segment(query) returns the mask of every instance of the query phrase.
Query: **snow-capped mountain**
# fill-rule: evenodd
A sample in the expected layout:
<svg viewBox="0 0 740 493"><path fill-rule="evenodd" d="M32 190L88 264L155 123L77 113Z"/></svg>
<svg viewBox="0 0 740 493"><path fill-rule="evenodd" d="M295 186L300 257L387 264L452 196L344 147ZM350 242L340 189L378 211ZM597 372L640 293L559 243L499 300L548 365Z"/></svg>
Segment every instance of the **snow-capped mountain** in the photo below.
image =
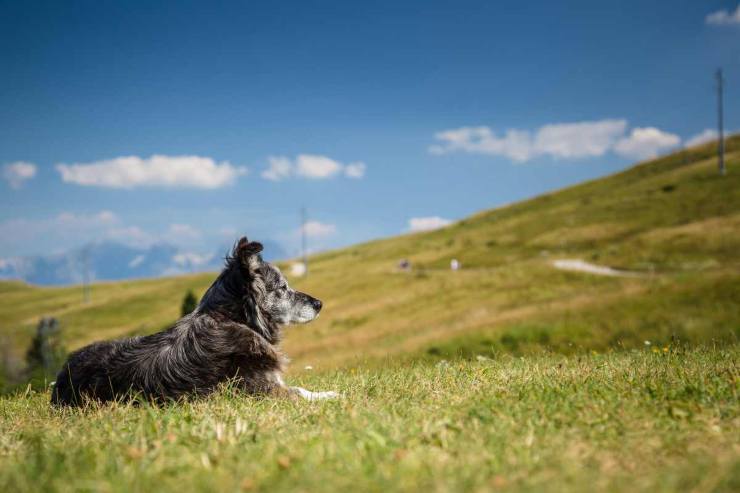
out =
<svg viewBox="0 0 740 493"><path fill-rule="evenodd" d="M218 271L223 265L224 257L231 247L224 245L211 254L205 254L185 251L164 243L153 245L147 248L135 248L120 243L107 241L93 243L67 252L45 256L34 256L0 259L0 279L19 279L33 284L46 285L61 285L82 283L86 270L91 281L102 280L119 280L137 278L155 277L205 271ZM264 256L266 260L275 260L285 257L285 252L280 246L268 240L265 244Z"/></svg>

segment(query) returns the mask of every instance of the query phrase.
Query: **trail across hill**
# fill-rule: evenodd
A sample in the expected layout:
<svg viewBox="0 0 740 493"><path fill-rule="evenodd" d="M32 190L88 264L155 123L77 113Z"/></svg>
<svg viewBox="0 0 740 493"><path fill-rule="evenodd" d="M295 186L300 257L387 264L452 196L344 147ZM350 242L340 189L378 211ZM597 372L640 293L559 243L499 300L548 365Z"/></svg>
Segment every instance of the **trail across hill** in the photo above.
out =
<svg viewBox="0 0 740 493"><path fill-rule="evenodd" d="M620 277L641 277L645 274L631 271L618 270L607 266L601 266L589 263L579 259L559 259L552 262L553 266L558 269L564 270L584 272L596 275Z"/></svg>

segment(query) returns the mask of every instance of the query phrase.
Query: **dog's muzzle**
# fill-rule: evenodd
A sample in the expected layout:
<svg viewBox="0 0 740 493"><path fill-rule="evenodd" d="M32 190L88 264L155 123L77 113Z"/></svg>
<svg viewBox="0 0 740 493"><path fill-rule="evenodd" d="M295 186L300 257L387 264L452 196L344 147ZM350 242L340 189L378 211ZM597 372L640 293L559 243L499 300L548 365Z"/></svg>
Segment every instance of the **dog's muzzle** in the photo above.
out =
<svg viewBox="0 0 740 493"><path fill-rule="evenodd" d="M322 308L322 303L319 299L311 298L310 303L317 315L321 310Z"/></svg>

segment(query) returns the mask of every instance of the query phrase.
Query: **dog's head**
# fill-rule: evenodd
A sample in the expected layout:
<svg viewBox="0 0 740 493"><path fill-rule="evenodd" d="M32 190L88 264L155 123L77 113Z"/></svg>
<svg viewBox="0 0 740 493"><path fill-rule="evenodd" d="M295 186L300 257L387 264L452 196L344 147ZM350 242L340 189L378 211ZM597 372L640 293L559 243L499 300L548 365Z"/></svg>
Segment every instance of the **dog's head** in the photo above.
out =
<svg viewBox="0 0 740 493"><path fill-rule="evenodd" d="M318 316L322 306L321 301L304 293L293 290L289 287L285 278L277 267L263 261L260 253L264 247L259 243L250 241L243 236L237 243L227 260L226 267L204 295L196 312L215 314L246 325L272 342L279 340L281 325L309 322Z"/></svg>
<svg viewBox="0 0 740 493"><path fill-rule="evenodd" d="M282 325L289 324L310 322L317 317L322 307L321 301L307 294L292 289L279 269L270 263L264 262L260 254L263 248L259 242L249 242L246 237L242 237L234 248L233 258L238 264L247 287L246 298L246 303L254 305L245 308L254 310L252 314L256 319Z"/></svg>

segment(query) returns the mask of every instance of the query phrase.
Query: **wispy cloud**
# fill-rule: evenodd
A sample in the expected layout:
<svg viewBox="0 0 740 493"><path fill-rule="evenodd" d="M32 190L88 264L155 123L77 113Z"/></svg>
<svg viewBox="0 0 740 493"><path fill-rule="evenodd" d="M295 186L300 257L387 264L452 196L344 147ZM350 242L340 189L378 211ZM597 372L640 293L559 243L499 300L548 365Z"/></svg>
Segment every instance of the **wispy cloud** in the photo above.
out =
<svg viewBox="0 0 740 493"><path fill-rule="evenodd" d="M273 181L280 181L288 178L295 177L318 180L332 178L342 174L349 178L358 179L363 177L367 166L362 162L353 162L345 164L323 155L300 154L293 159L283 156L269 156L268 161L268 167L260 174L264 178Z"/></svg>
<svg viewBox="0 0 740 493"><path fill-rule="evenodd" d="M408 230L411 232L427 231L441 228L450 224L451 220L436 216L431 216L427 217L413 217L408 220Z"/></svg>
<svg viewBox="0 0 740 493"><path fill-rule="evenodd" d="M635 128L627 135L627 121L623 119L604 119L606 120L547 124L534 131L515 129L509 129L499 136L487 126L461 128L442 131L435 134L437 144L430 146L429 152L436 155L459 152L505 157L516 162L523 163L542 156L558 159L578 159L602 156L609 152L633 158L646 158L680 143L680 137L653 127Z"/></svg>
<svg viewBox="0 0 740 493"><path fill-rule="evenodd" d="M88 229L111 226L118 224L120 220L117 215L110 211L106 210L90 214L77 214L66 212L62 212L52 221L56 224L63 228L68 228L73 230L82 229Z"/></svg>
<svg viewBox="0 0 740 493"><path fill-rule="evenodd" d="M116 225L116 226L97 231L91 237L85 241L100 239L115 241L129 246L143 248L150 246L158 240L157 236L144 230L138 226L132 225Z"/></svg>
<svg viewBox="0 0 740 493"><path fill-rule="evenodd" d="M308 221L302 227L298 229L298 233L305 232L306 236L313 238L318 238L323 237L330 236L336 233L337 231L336 225L332 224L322 223L318 221Z"/></svg>
<svg viewBox="0 0 740 493"><path fill-rule="evenodd" d="M555 158L577 158L601 156L606 153L625 132L628 123L624 120L608 120L547 124L532 132L527 130L509 129L499 136L487 126L467 127L442 131L435 134L435 138L439 143L431 146L428 151L437 155L460 151L470 153L506 157L517 162L525 162L540 156L547 156Z"/></svg>
<svg viewBox="0 0 740 493"><path fill-rule="evenodd" d="M0 223L0 247L12 255L26 255L28 251L33 254L42 253L46 254L76 247L88 242L99 241L112 241L136 248L145 248L157 243L164 243L192 250L202 247L203 232L191 225L179 223L171 224L161 231L146 230L137 225L125 223L119 216L107 209L91 213L80 213L64 212L51 217L36 219L11 219Z"/></svg>
<svg viewBox="0 0 740 493"><path fill-rule="evenodd" d="M32 163L23 161L16 161L18 162L9 163L4 165L2 171L2 176L4 180L6 180L10 187L14 189L18 189L22 187L23 183L35 177L37 170L36 165Z"/></svg>
<svg viewBox="0 0 740 493"><path fill-rule="evenodd" d="M685 147L691 147L706 143L714 140L718 139L718 132L713 129L705 129L697 134L696 134L689 138L685 142Z"/></svg>
<svg viewBox="0 0 740 493"><path fill-rule="evenodd" d="M740 25L740 5L739 3L734 12L724 9L708 14L705 19L705 23L709 25Z"/></svg>
<svg viewBox="0 0 740 493"><path fill-rule="evenodd" d="M57 164L56 168L61 175L64 182L80 185L116 188L154 187L215 189L233 184L239 176L243 176L248 172L247 168L235 166L226 161L218 163L209 157L191 156L173 156L155 155L148 158L133 156L122 157L89 163Z"/></svg>
<svg viewBox="0 0 740 493"><path fill-rule="evenodd" d="M200 254L192 252L184 252L174 255L173 260L174 263L183 268L197 268L206 265L214 258L214 254Z"/></svg>
<svg viewBox="0 0 740 493"><path fill-rule="evenodd" d="M340 173L344 166L339 162L325 156L317 155L309 155L303 154L296 157L294 165L296 175L311 179L321 179L330 178Z"/></svg>
<svg viewBox="0 0 740 493"><path fill-rule="evenodd" d="M289 158L281 156L270 156L268 159L268 168L264 170L260 175L264 178L273 181L280 181L290 177L293 173L293 164Z"/></svg>
<svg viewBox="0 0 740 493"><path fill-rule="evenodd" d="M655 157L661 152L680 145L681 139L677 135L663 131L654 127L633 128L629 135L619 140L614 147L614 151L618 154L629 158L640 159L646 159Z"/></svg>
<svg viewBox="0 0 740 493"><path fill-rule="evenodd" d="M224 237L232 239L236 237L238 233L237 229L235 227L231 226L224 226L219 229L219 234Z"/></svg>
<svg viewBox="0 0 740 493"><path fill-rule="evenodd" d="M114 213L105 210L96 213L82 214L64 212L52 217L37 219L26 219L20 218L10 219L0 223L0 236L4 250L40 252L50 253L58 249L66 247L70 244L101 237L107 231L121 228L120 220Z"/></svg>
<svg viewBox="0 0 740 493"><path fill-rule="evenodd" d="M135 268L142 264L145 260L147 255L141 254L137 255L132 259L128 262L128 267L131 268Z"/></svg>
<svg viewBox="0 0 740 493"><path fill-rule="evenodd" d="M357 179L361 178L365 175L366 166L363 162L355 162L349 164L345 166L344 171L346 177Z"/></svg>
<svg viewBox="0 0 740 493"><path fill-rule="evenodd" d="M181 243L199 239L201 236L200 230L188 224L170 224L165 234L165 238L169 239L173 243Z"/></svg>

